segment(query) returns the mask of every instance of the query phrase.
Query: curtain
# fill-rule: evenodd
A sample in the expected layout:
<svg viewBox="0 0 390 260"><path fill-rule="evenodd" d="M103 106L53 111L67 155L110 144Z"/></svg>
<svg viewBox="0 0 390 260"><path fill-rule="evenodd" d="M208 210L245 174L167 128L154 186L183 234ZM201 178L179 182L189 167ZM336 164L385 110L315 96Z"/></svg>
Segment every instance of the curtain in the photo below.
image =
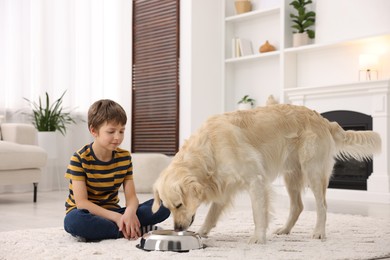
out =
<svg viewBox="0 0 390 260"><path fill-rule="evenodd" d="M24 122L28 120L20 111L26 111L30 106L23 98L36 101L47 92L53 100L60 97L65 90L63 105L74 113L78 117L85 120L88 107L96 100L104 98L113 99L123 106L129 118L124 141L121 146L126 149L130 149L131 81L131 20L132 8L131 1L125 0L0 0L0 117L4 116L6 122ZM66 136L58 135L58 158L49 164L55 164L55 171L51 171L42 177L44 182L48 174L54 174L53 181L64 182L63 176L71 155L83 145L92 140L90 136L85 121L73 126L67 131ZM0 187L0 192L14 190L13 187Z"/></svg>
<svg viewBox="0 0 390 260"><path fill-rule="evenodd" d="M66 90L64 106L75 108L84 113L92 102L101 98L111 98L121 102L130 102L131 56L131 1L118 0L0 0L0 103L0 115L7 111L7 120L15 120L12 113L28 105L23 97L34 100L48 92L53 98L57 98ZM127 98L122 94L127 92Z"/></svg>

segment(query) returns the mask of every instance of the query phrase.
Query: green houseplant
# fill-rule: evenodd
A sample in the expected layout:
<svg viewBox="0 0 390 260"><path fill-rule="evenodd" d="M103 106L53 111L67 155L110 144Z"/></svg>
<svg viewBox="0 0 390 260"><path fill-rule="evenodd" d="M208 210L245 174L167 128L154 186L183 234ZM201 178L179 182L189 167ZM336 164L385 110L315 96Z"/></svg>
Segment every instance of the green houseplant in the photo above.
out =
<svg viewBox="0 0 390 260"><path fill-rule="evenodd" d="M255 99L249 97L249 95L246 95L242 97L240 101L239 99L238 106L239 104L238 109L241 110L245 110L250 109L254 106L255 102Z"/></svg>
<svg viewBox="0 0 390 260"><path fill-rule="evenodd" d="M76 122L71 115L70 112L65 112L62 106L63 98L66 92L65 90L62 95L56 100L51 104L50 103L49 93L45 92L46 99L46 103L44 106L40 96L38 102L38 103L34 101L24 98L32 107L32 115L31 115L33 124L39 132L52 132L59 131L63 135L65 135L67 128L67 126Z"/></svg>
<svg viewBox="0 0 390 260"><path fill-rule="evenodd" d="M295 42L293 44L294 47L300 46L308 43L308 38L313 39L315 38L315 31L311 28L315 25L316 13L313 11L309 11L306 9L307 5L312 4L312 0L293 0L290 4L296 11L296 13L290 13L290 17L293 23L291 27L295 29L294 34L294 38ZM307 37L303 39L299 39L302 37ZM299 42L299 40L303 40L303 42Z"/></svg>

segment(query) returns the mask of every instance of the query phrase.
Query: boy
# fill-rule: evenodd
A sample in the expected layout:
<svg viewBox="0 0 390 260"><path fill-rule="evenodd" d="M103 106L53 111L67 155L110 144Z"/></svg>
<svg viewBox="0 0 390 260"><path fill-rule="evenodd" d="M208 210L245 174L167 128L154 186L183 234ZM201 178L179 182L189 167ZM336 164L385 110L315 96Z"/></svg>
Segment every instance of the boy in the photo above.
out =
<svg viewBox="0 0 390 260"><path fill-rule="evenodd" d="M129 151L118 148L124 138L125 127L127 120L126 114L122 107L113 100L98 100L88 110L88 128L94 139L92 143L84 146L71 157L65 177L70 180L68 197L65 204L66 208L66 215L64 221L64 229L69 233L86 241L99 241L105 239L114 239L124 237L128 239L137 239L144 233L155 228L154 225L165 220L170 214L169 210L162 206L154 215L151 210L152 199L140 205L135 192L131 158ZM118 191L122 183L125 195L126 207L119 207Z"/></svg>

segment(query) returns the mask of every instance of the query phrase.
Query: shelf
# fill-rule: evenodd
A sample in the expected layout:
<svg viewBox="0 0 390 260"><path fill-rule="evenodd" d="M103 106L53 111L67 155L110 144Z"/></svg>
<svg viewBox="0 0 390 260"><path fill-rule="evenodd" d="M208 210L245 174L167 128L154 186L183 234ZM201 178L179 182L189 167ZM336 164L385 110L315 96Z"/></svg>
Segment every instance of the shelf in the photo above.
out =
<svg viewBox="0 0 390 260"><path fill-rule="evenodd" d="M240 22L250 20L252 19L266 16L280 13L281 8L279 7L273 8L258 10L253 11L237 15L231 16L225 18L225 22Z"/></svg>
<svg viewBox="0 0 390 260"><path fill-rule="evenodd" d="M267 58L272 57L278 57L280 53L280 51L271 51L273 52L262 53L251 55L244 56L236 58L230 58L225 60L225 63L236 63L241 62L258 60Z"/></svg>
<svg viewBox="0 0 390 260"><path fill-rule="evenodd" d="M264 58L272 56L278 56L281 52L288 53L301 53L313 51L319 51L325 49L346 46L350 46L354 45L359 44L360 41L364 41L378 37L386 37L382 35L380 36L374 35L376 36L368 36L368 37L352 39L335 42L326 43L318 44L311 44L303 46L297 47L293 47L287 48L281 51L275 51L267 53L257 54L245 56L237 58L233 58L225 59L225 63L232 63ZM390 34L386 36L390 38Z"/></svg>
<svg viewBox="0 0 390 260"><path fill-rule="evenodd" d="M359 77L359 58L361 54L369 53L378 54L380 60L377 79L390 79L390 27L381 21L388 18L385 12L386 6L383 1L383 10L378 10L378 14L371 9L371 21L363 21L357 11L350 13L351 20L347 22L343 33L336 29L340 25L333 21L332 4L325 1L315 1L321 9L317 9L317 16L324 22L315 26L317 38L313 44L297 47L292 47L292 34L290 14L292 7L289 6L290 0L279 0L277 7L257 9L243 14L234 15L234 5L232 0L225 0L225 14L221 18L221 25L223 29L223 49L221 61L224 71L223 80L225 109L229 111L235 108L236 100L248 93L261 104L265 103L268 96L273 95L283 102L288 95L300 93L306 91L315 93L319 91L332 90L334 85L336 89L349 89L353 86L361 86L369 83L355 82ZM232 56L235 37L250 40L254 50L252 55L237 57ZM276 47L276 51L265 53L259 53L257 48L267 40ZM359 2L358 7L362 11L372 6L368 3ZM348 2L348 6L354 7L357 5ZM381 84L373 81L368 84Z"/></svg>
<svg viewBox="0 0 390 260"><path fill-rule="evenodd" d="M369 36L350 39L342 40L343 41L332 42L317 44L311 44L303 46L297 47L292 47L284 49L285 54L286 53L297 53L301 52L318 51L323 49L332 48L340 46L349 46L359 44L359 42L361 42L376 38L390 37L390 31L389 34L384 36L383 34L379 35L371 35Z"/></svg>

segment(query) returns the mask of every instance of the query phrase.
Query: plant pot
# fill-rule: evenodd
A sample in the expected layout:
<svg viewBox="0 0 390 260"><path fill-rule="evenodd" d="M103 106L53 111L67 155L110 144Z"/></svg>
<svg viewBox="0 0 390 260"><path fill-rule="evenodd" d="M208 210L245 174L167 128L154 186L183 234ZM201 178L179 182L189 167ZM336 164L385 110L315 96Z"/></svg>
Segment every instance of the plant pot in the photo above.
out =
<svg viewBox="0 0 390 260"><path fill-rule="evenodd" d="M38 145L44 149L47 152L48 156L49 159L53 159L57 158L57 133L55 132L43 132L39 131L38 134Z"/></svg>
<svg viewBox="0 0 390 260"><path fill-rule="evenodd" d="M309 44L309 38L307 33L305 32L303 33L294 33L293 36L293 47L297 47Z"/></svg>
<svg viewBox="0 0 390 260"><path fill-rule="evenodd" d="M241 103L239 104L238 105L238 110L248 110L252 109L252 107L251 103Z"/></svg>
<svg viewBox="0 0 390 260"><path fill-rule="evenodd" d="M235 3L236 14L240 14L251 11L252 5L251 7L251 2L248 0L236 0Z"/></svg>

